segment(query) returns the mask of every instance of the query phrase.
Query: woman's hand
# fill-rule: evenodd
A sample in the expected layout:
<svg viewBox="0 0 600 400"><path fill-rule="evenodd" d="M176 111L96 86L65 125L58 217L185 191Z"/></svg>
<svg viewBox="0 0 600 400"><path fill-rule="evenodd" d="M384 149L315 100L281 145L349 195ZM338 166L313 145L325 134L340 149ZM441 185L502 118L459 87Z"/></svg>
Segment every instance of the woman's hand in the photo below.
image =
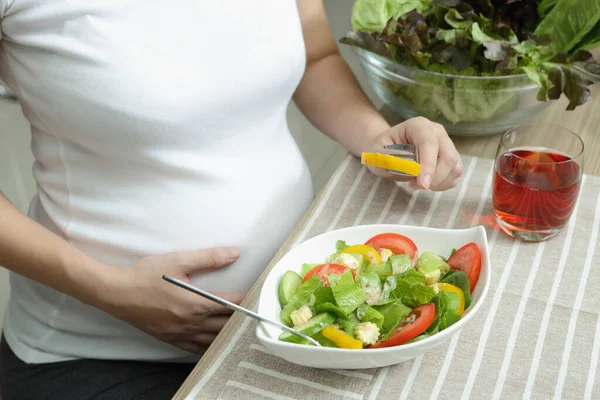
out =
<svg viewBox="0 0 600 400"><path fill-rule="evenodd" d="M191 352L200 353L210 344L227 321L231 311L226 308L164 281L161 276L167 275L189 282L189 277L192 273L225 267L238 259L239 251L234 248L221 248L164 254L148 257L129 267L124 268L106 264L93 259L71 244L27 217L15 207L0 192L0 264L21 275L66 294L84 303L102 310L165 342ZM219 293L217 294L239 305L246 293Z"/></svg>
<svg viewBox="0 0 600 400"><path fill-rule="evenodd" d="M240 253L234 248L217 248L195 251L170 253L148 257L129 267L120 269L117 294L104 310L158 339L193 353L201 353L214 339L227 321L232 311L225 307L196 295L163 280L161 276L166 275L189 282L189 274L225 267L238 259ZM217 293L217 295L237 304L242 301L247 293Z"/></svg>
<svg viewBox="0 0 600 400"><path fill-rule="evenodd" d="M418 178L410 178L392 174L382 169L369 167L372 172L379 176L393 180L408 181L413 189L419 188L440 191L449 189L457 185L463 172L463 166L461 158L452 141L449 137L443 126L422 117L416 117L394 126L375 137L374 142L369 145L369 149L364 151L382 151L384 145L395 144L413 144L417 146L419 154L419 162L422 166Z"/></svg>

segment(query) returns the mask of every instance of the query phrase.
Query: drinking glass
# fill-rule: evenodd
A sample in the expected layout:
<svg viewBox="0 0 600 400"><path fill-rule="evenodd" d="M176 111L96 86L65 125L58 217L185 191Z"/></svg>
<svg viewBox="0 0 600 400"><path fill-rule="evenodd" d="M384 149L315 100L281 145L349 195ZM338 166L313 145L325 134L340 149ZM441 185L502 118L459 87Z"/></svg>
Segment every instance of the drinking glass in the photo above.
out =
<svg viewBox="0 0 600 400"><path fill-rule="evenodd" d="M571 216L580 192L580 186L584 162L584 144L580 137L572 131L552 124L542 123L530 123L510 129L502 135L498 147L495 161L493 191L492 195L495 218L501 229L512 237L525 241L542 241L553 237L565 227Z"/></svg>

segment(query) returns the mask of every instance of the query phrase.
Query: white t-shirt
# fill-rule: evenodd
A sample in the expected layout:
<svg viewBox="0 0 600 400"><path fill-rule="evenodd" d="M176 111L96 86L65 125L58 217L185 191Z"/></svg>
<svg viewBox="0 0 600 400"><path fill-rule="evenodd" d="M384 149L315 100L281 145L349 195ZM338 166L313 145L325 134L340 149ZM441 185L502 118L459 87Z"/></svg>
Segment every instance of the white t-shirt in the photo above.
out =
<svg viewBox="0 0 600 400"><path fill-rule="evenodd" d="M216 291L248 291L314 198L308 168L288 129L285 110L305 70L305 49L295 0L183 0L114 0L92 1L48 0L0 0L0 79L17 94L32 130L32 149L36 162L33 169L39 192L30 207L30 216L97 260L125 267L147 255L220 246L239 246L242 258L231 267L192 279L201 288ZM56 291L13 273L11 277L11 296L4 323L5 338L20 359L32 364L77 358L180 360L190 354L157 340L104 313Z"/></svg>

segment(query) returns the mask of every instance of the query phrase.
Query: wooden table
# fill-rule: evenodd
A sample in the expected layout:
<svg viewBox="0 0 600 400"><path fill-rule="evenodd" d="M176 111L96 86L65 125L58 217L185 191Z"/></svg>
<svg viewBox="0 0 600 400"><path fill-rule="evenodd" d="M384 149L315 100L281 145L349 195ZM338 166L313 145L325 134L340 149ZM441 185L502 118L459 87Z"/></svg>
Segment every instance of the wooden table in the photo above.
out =
<svg viewBox="0 0 600 400"><path fill-rule="evenodd" d="M534 120L540 122L550 122L572 130L581 136L585 144L585 158L584 172L593 175L600 175L600 157L594 156L600 153L600 100L600 88L597 86L592 89L592 95L587 104L573 111L565 111L567 103L564 98L555 102ZM176 394L174 399L184 399L222 351L245 317L237 312L232 317ZM465 155L488 158L494 158L498 143L499 135L484 137L453 137L454 142L459 151ZM292 244L292 240L305 225L319 199L327 188L327 185L319 194L303 218L297 225L281 248L259 279L252 288L242 305L251 304L258 296L264 280L271 269L276 263L288 250ZM382 109L382 114L391 119L388 111Z"/></svg>

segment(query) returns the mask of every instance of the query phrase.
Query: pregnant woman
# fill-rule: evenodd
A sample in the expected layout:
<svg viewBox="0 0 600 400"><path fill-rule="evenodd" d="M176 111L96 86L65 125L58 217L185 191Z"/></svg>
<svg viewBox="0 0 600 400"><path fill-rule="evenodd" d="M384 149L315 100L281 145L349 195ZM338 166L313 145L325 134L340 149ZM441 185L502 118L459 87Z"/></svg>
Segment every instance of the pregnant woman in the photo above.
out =
<svg viewBox="0 0 600 400"><path fill-rule="evenodd" d="M68 1L64 0L0 0L0 79L17 96L31 128L37 190L26 217L0 195L0 265L10 270L11 295L4 322L0 353L0 395L5 399L170 399L227 320L229 311L161 280L163 273L185 280L239 303L308 207L313 197L309 170L286 124L286 108L291 99L314 125L356 155L392 143L414 143L419 147L422 172L410 185L423 189L444 190L456 185L462 172L461 160L443 127L420 117L391 128L364 95L338 51L320 0L155 0Z"/></svg>

